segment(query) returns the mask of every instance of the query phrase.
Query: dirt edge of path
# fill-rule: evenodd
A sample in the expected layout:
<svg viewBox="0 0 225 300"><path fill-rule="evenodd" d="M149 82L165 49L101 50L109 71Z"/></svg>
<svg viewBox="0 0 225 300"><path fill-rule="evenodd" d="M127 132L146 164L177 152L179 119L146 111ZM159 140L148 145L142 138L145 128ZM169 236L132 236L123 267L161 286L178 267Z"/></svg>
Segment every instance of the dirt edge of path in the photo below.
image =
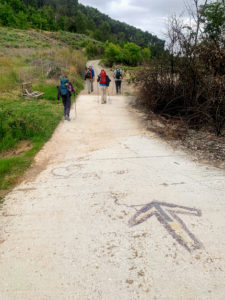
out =
<svg viewBox="0 0 225 300"><path fill-rule="evenodd" d="M136 102L133 106L142 113L144 114L145 124L146 128L150 131L156 133L158 137L167 142L175 149L178 149L183 151L194 159L196 162L207 165L222 169L225 169L225 137L220 137L216 136L214 132L206 128L201 130L197 130L189 129L181 122L177 122L172 120L167 120L159 115L153 113L148 111Z"/></svg>

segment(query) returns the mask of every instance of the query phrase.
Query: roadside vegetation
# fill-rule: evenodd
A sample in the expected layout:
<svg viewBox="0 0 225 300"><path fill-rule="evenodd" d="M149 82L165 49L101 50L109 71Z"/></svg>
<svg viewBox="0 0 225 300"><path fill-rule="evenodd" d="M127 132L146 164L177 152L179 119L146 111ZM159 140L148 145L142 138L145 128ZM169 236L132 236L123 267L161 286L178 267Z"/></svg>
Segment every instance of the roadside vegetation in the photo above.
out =
<svg viewBox="0 0 225 300"><path fill-rule="evenodd" d="M60 75L67 74L76 88L76 95L83 87L83 72L86 62L86 58L82 51L75 50L70 47L65 47L66 43L54 39L47 34L21 30L15 29L8 30L0 27L0 39L1 43L0 50L0 190L6 190L17 182L18 179L31 164L34 156L51 136L62 117L63 113L62 105L57 103L56 99L57 95L57 86ZM25 98L20 95L22 94L21 83L31 81L34 89L45 93L39 99Z"/></svg>
<svg viewBox="0 0 225 300"><path fill-rule="evenodd" d="M139 46L131 42L124 43L122 46L107 42L106 41L105 48L104 57L104 61L106 65L111 67L114 64L121 64L129 66L137 66L144 63L149 63L150 61L151 56L151 52L149 48L143 48L143 49Z"/></svg>
<svg viewBox="0 0 225 300"><path fill-rule="evenodd" d="M199 0L192 0L193 6L189 7L191 24L183 23L182 18L172 17L168 23L168 44L167 51L159 59L152 59L148 65L140 71L136 73L135 81L139 88L139 94L138 101L149 110L161 116L166 120L171 120L177 124L177 128L176 132L185 128L213 130L217 136L225 135L225 0L220 0L199 6Z"/></svg>

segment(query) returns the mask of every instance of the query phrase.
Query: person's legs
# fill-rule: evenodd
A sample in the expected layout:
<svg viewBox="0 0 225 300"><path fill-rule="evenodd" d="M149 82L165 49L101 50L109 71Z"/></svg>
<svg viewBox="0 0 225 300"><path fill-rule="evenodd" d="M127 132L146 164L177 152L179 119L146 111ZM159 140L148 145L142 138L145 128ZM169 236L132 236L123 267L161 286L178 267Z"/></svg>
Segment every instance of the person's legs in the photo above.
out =
<svg viewBox="0 0 225 300"><path fill-rule="evenodd" d="M106 102L106 86L100 86L101 96L101 104L107 103Z"/></svg>
<svg viewBox="0 0 225 300"><path fill-rule="evenodd" d="M102 103L106 103L106 97L107 99L106 91L107 87L105 85L103 88L103 100L104 102Z"/></svg>
<svg viewBox="0 0 225 300"><path fill-rule="evenodd" d="M121 80L116 81L118 82L118 93L121 93L121 82L122 84Z"/></svg>
<svg viewBox="0 0 225 300"><path fill-rule="evenodd" d="M64 117L66 117L66 106L67 100L67 96L63 96L62 94L62 100L64 108Z"/></svg>
<svg viewBox="0 0 225 300"><path fill-rule="evenodd" d="M101 102L102 105L104 102L104 87L102 86L100 86Z"/></svg>
<svg viewBox="0 0 225 300"><path fill-rule="evenodd" d="M68 118L69 119L71 104L71 97L68 93L66 101L66 115Z"/></svg>
<svg viewBox="0 0 225 300"><path fill-rule="evenodd" d="M116 88L116 92L118 95L119 90L118 92L118 82L120 81L116 80L115 82Z"/></svg>
<svg viewBox="0 0 225 300"><path fill-rule="evenodd" d="M91 79L87 79L87 86L88 94L92 93L91 92Z"/></svg>
<svg viewBox="0 0 225 300"><path fill-rule="evenodd" d="M93 82L95 80L91 79L91 92L93 92L94 91Z"/></svg>

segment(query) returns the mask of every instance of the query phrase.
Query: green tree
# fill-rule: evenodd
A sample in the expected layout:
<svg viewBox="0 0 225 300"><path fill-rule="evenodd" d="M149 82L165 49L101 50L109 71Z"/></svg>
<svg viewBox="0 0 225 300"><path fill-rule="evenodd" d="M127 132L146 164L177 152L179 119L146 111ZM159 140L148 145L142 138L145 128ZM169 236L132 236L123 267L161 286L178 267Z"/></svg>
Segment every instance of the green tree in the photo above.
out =
<svg viewBox="0 0 225 300"><path fill-rule="evenodd" d="M19 11L19 12L16 16L16 27L23 29L25 29L29 28L29 24L30 25L28 21L27 14L26 15L23 11Z"/></svg>
<svg viewBox="0 0 225 300"><path fill-rule="evenodd" d="M41 10L37 10L33 9L29 11L32 11L31 16L30 14L29 20L31 23L33 28L44 30L48 30L49 28L48 21L46 16Z"/></svg>
<svg viewBox="0 0 225 300"><path fill-rule="evenodd" d="M144 50L143 48L141 52L142 54L142 60L144 63L148 63L150 60L151 56L151 52L149 48L144 48Z"/></svg>
<svg viewBox="0 0 225 300"><path fill-rule="evenodd" d="M13 10L9 4L5 3L1 4L0 5L0 24L4 26L15 26L15 19Z"/></svg>
<svg viewBox="0 0 225 300"><path fill-rule="evenodd" d="M110 38L110 34L111 30L109 23L105 22L102 22L100 26L100 30L101 34L100 39L101 37L101 41L105 41L109 39Z"/></svg>
<svg viewBox="0 0 225 300"><path fill-rule="evenodd" d="M42 10L43 13L42 13L45 19L47 19L48 24L48 28L51 30L56 30L58 29L56 23L56 18L52 7L48 6L44 6Z"/></svg>
<svg viewBox="0 0 225 300"><path fill-rule="evenodd" d="M210 3L200 8L200 12L202 19L203 20L201 20L204 25L204 30L205 32L211 39L216 40L220 38L221 34L224 34L225 30L225 0L217 0L216 2Z"/></svg>
<svg viewBox="0 0 225 300"><path fill-rule="evenodd" d="M118 40L120 44L124 43L124 42L126 39L125 33L123 32L118 32Z"/></svg>
<svg viewBox="0 0 225 300"><path fill-rule="evenodd" d="M141 52L141 48L137 45L131 42L129 42L125 44L123 48L123 61L127 64L132 66L136 66L137 65L141 62L142 58Z"/></svg>
<svg viewBox="0 0 225 300"><path fill-rule="evenodd" d="M95 43L89 41L86 47L86 48L85 52L89 59L94 58L96 58L102 56L104 52L104 48L100 45L100 42L99 44Z"/></svg>
<svg viewBox="0 0 225 300"><path fill-rule="evenodd" d="M66 22L66 17L62 16L60 16L57 20L56 22L58 27L60 28L58 29L65 30Z"/></svg>
<svg viewBox="0 0 225 300"><path fill-rule="evenodd" d="M122 52L121 47L112 43L108 43L107 41L106 46L105 53L105 57L110 66L111 66L116 62L121 62L122 58L121 56Z"/></svg>
<svg viewBox="0 0 225 300"><path fill-rule="evenodd" d="M94 32L94 38L100 41L102 40L102 34L100 30L101 29L96 29Z"/></svg>
<svg viewBox="0 0 225 300"><path fill-rule="evenodd" d="M19 13L19 11L25 11L25 7L21 1L19 0L10 0L6 2L10 5L14 12Z"/></svg>
<svg viewBox="0 0 225 300"><path fill-rule="evenodd" d="M87 29L87 23L86 16L79 10L76 15L75 19L76 27L76 32L81 33L85 33Z"/></svg>

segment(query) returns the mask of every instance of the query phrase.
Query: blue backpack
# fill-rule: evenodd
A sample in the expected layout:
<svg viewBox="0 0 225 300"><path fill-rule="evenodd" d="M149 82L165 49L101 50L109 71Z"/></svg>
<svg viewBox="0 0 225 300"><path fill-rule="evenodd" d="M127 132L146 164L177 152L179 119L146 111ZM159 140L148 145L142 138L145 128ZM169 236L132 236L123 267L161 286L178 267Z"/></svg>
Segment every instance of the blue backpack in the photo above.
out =
<svg viewBox="0 0 225 300"><path fill-rule="evenodd" d="M60 85L59 87L60 93L62 96L66 96L69 92L67 87L69 82L68 78L61 78L60 81Z"/></svg>

